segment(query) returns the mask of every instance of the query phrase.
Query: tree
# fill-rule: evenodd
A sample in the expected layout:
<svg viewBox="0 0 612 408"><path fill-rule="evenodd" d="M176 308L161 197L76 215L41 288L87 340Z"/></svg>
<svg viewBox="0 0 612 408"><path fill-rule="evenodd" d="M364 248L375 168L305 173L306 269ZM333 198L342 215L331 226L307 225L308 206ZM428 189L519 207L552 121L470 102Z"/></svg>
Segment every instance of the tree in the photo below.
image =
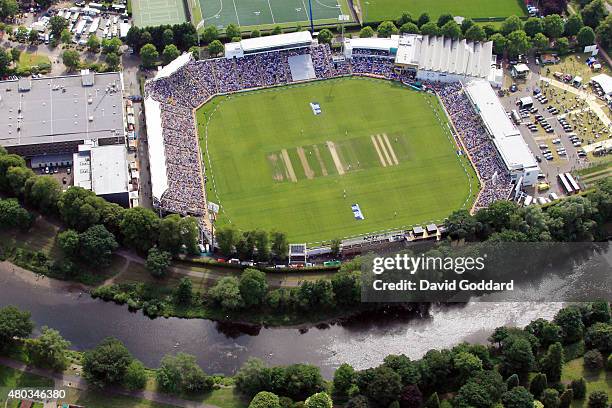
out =
<svg viewBox="0 0 612 408"><path fill-rule="evenodd" d="M233 24L229 24L226 28L225 33L227 38L231 39L236 37L240 38L241 37L241 33L240 29L237 25Z"/></svg>
<svg viewBox="0 0 612 408"><path fill-rule="evenodd" d="M114 38L107 39L103 39L101 43L102 51L103 54L107 54L112 53L118 54L121 46L122 44L121 40L117 37L112 37Z"/></svg>
<svg viewBox="0 0 612 408"><path fill-rule="evenodd" d="M257 251L257 259L264 262L269 260L270 256L270 251L269 238L268 233L262 230L256 230L253 234L254 243Z"/></svg>
<svg viewBox="0 0 612 408"><path fill-rule="evenodd" d="M574 398L578 400L585 398L586 394L586 388L587 388L585 379L582 377L580 378L572 381L570 385L570 387L573 393Z"/></svg>
<svg viewBox="0 0 612 408"><path fill-rule="evenodd" d="M333 40L333 35L331 31L328 29L322 29L319 33L317 39L318 37L319 42L325 44L331 44L332 38Z"/></svg>
<svg viewBox="0 0 612 408"><path fill-rule="evenodd" d="M533 47L538 51L542 51L549 47L549 39L542 33L536 33L532 40Z"/></svg>
<svg viewBox="0 0 612 408"><path fill-rule="evenodd" d="M7 306L0 309L0 350L5 349L10 345L15 338L27 338L31 333L34 326L30 319L31 315L30 312L25 311L21 311L14 306Z"/></svg>
<svg viewBox="0 0 612 408"><path fill-rule="evenodd" d="M435 22L429 21L431 22L426 23L421 26L420 25L421 34L426 35L434 36L441 35L441 31L437 24Z"/></svg>
<svg viewBox="0 0 612 408"><path fill-rule="evenodd" d="M403 33L412 33L416 34L420 33L420 29L419 28L415 23L411 22L406 22L400 26L400 32Z"/></svg>
<svg viewBox="0 0 612 408"><path fill-rule="evenodd" d="M68 71L73 71L77 69L80 65L80 57L78 52L74 50L67 50L63 52L62 57L63 62Z"/></svg>
<svg viewBox="0 0 612 408"><path fill-rule="evenodd" d="M476 41L483 41L486 39L487 35L482 27L478 25L474 25L467 29L465 33L465 37L467 40Z"/></svg>
<svg viewBox="0 0 612 408"><path fill-rule="evenodd" d="M159 53L153 44L148 43L144 45L140 50L140 54L142 61L142 63L145 68L152 68L159 57Z"/></svg>
<svg viewBox="0 0 612 408"><path fill-rule="evenodd" d="M548 388L543 391L540 401L544 404L544 408L558 408L560 403L559 393L556 389Z"/></svg>
<svg viewBox="0 0 612 408"><path fill-rule="evenodd" d="M563 344L570 344L582 339L584 330L584 325L582 321L582 316L580 310L574 306L570 306L559 310L554 318L554 322L561 328L562 332Z"/></svg>
<svg viewBox="0 0 612 408"><path fill-rule="evenodd" d="M271 371L260 359L254 358L249 358L236 373L235 380L237 389L242 393L249 397L254 395L263 390L270 389L272 388L271 379Z"/></svg>
<svg viewBox="0 0 612 408"><path fill-rule="evenodd" d="M21 25L17 28L17 29L15 34L16 38L19 42L25 42L27 39L29 31L28 30L25 26Z"/></svg>
<svg viewBox="0 0 612 408"><path fill-rule="evenodd" d="M103 266L108 266L113 251L117 249L118 245L113 234L106 229L103 225L94 225L88 229L79 236L79 252L82 257L87 260Z"/></svg>
<svg viewBox="0 0 612 408"><path fill-rule="evenodd" d="M173 393L181 393L179 392L191 393L207 391L211 390L213 385L213 379L205 374L203 370L198 366L195 357L191 355L183 353L177 353L175 356L171 355L166 355L162 360L156 375L158 384L163 391Z"/></svg>
<svg viewBox="0 0 612 408"><path fill-rule="evenodd" d="M101 44L99 38L94 34L93 34L88 38L87 43L87 47L90 52L97 53L99 52Z"/></svg>
<svg viewBox="0 0 612 408"><path fill-rule="evenodd" d="M567 389L561 394L559 404L559 408L570 408L571 404L573 400L573 392L571 389Z"/></svg>
<svg viewBox="0 0 612 408"><path fill-rule="evenodd" d="M164 46L166 46L174 43L174 33L172 29L168 28L163 31L162 36L162 41Z"/></svg>
<svg viewBox="0 0 612 408"><path fill-rule="evenodd" d="M192 283L190 279L185 277L180 280L178 285L175 289L173 294L176 303L183 305L188 305L191 303L193 296L193 287Z"/></svg>
<svg viewBox="0 0 612 408"><path fill-rule="evenodd" d="M454 356L453 361L454 366L457 371L460 381L465 381L472 376L475 372L480 371L483 369L482 361L477 357L471 353L467 352L459 352Z"/></svg>
<svg viewBox="0 0 612 408"><path fill-rule="evenodd" d="M522 23L519 17L512 15L507 18L502 22L501 26L500 31L503 35L507 36L511 33L522 29Z"/></svg>
<svg viewBox="0 0 612 408"><path fill-rule="evenodd" d="M29 357L36 365L40 366L49 367L57 371L63 371L67 365L68 361L66 353L70 346L70 342L63 338L58 331L44 326L41 330L41 335L34 339L28 339L26 342L26 349Z"/></svg>
<svg viewBox="0 0 612 408"><path fill-rule="evenodd" d="M560 15L556 14L550 14L545 17L543 21L543 31L549 38L554 39L558 38L562 36L565 28L564 22Z"/></svg>
<svg viewBox="0 0 612 408"><path fill-rule="evenodd" d="M534 400L533 396L522 386L518 386L504 393L502 397L502 401L504 408L533 408Z"/></svg>
<svg viewBox="0 0 612 408"><path fill-rule="evenodd" d="M584 7L581 12L584 24L594 29L596 29L600 23L608 14L606 7L603 0L594 0Z"/></svg>
<svg viewBox="0 0 612 408"><path fill-rule="evenodd" d="M323 391L325 387L325 384L318 367L307 364L294 364L285 368L282 377L282 395L285 395L295 400L303 400L313 394Z"/></svg>
<svg viewBox="0 0 612 408"><path fill-rule="evenodd" d="M421 27L425 24L429 22L430 22L430 17L428 13L427 12L423 12L419 17L416 23L417 23L418 26Z"/></svg>
<svg viewBox="0 0 612 408"><path fill-rule="evenodd" d="M402 382L402 384L418 384L421 378L417 362L410 361L410 358L403 354L399 355L390 354L384 358L384 366L389 367L399 374Z"/></svg>
<svg viewBox="0 0 612 408"><path fill-rule="evenodd" d="M277 259L283 260L287 257L288 249L288 243L286 234L282 232L276 231L272 231L270 235L271 235L271 249L273 256Z"/></svg>
<svg viewBox="0 0 612 408"><path fill-rule="evenodd" d="M581 15L578 13L569 16L565 23L564 35L568 37L572 37L578 34L579 30L584 26Z"/></svg>
<svg viewBox="0 0 612 408"><path fill-rule="evenodd" d="M57 238L58 244L62 251L65 256L69 258L74 259L78 253L80 245L79 239L79 235L75 230L69 229L58 234Z"/></svg>
<svg viewBox="0 0 612 408"><path fill-rule="evenodd" d="M589 395L588 402L588 408L606 408L608 405L608 396L606 392L604 391L599 390L593 392Z"/></svg>
<svg viewBox="0 0 612 408"><path fill-rule="evenodd" d="M32 44L36 43L39 39L39 35L38 31L34 29L30 29L30 31L28 35L28 41L31 45Z"/></svg>
<svg viewBox="0 0 612 408"><path fill-rule="evenodd" d="M4 49L0 49L0 74L6 74L9 68L11 60L11 56Z"/></svg>
<svg viewBox="0 0 612 408"><path fill-rule="evenodd" d="M518 376L519 375L513 374L506 380L506 386L508 390L510 390L520 385L520 380Z"/></svg>
<svg viewBox="0 0 612 408"><path fill-rule="evenodd" d="M224 48L222 43L218 40L213 40L208 46L208 50L211 55L217 55L223 52Z"/></svg>
<svg viewBox="0 0 612 408"><path fill-rule="evenodd" d="M60 41L64 44L70 44L71 40L72 40L72 36L71 32L67 29L63 29L60 34Z"/></svg>
<svg viewBox="0 0 612 408"><path fill-rule="evenodd" d="M240 294L246 307L257 306L261 305L264 302L268 288L265 274L257 269L247 268L241 274L239 281Z"/></svg>
<svg viewBox="0 0 612 408"><path fill-rule="evenodd" d="M146 385L148 377L144 365L138 360L134 359L127 367L123 381L123 385L129 390L138 390L143 389Z"/></svg>
<svg viewBox="0 0 612 408"><path fill-rule="evenodd" d="M173 255L177 255L180 251L182 243L181 230L181 217L177 214L171 214L160 220L159 225L159 248L172 254Z"/></svg>
<svg viewBox="0 0 612 408"><path fill-rule="evenodd" d="M175 59L180 55L180 53L177 47L173 44L170 44L165 46L163 51L162 54L162 59L165 65L169 63Z"/></svg>
<svg viewBox="0 0 612 408"><path fill-rule="evenodd" d="M18 167L25 168L25 161L22 157L15 154L7 154L0 156L0 189L7 192L10 191L10 185L8 177L8 171L13 167Z"/></svg>
<svg viewBox="0 0 612 408"><path fill-rule="evenodd" d="M610 14L602 21L596 30L596 33L603 46L608 47L606 48L612 47L612 14Z"/></svg>
<svg viewBox="0 0 612 408"><path fill-rule="evenodd" d="M534 396L535 398L539 398L543 391L548 387L548 383L546 374L541 373L537 373L531 380L530 385L530 391Z"/></svg>
<svg viewBox="0 0 612 408"><path fill-rule="evenodd" d="M124 243L129 247L141 252L145 253L157 243L159 226L159 220L156 215L152 210L141 207L134 207L125 211L123 218L120 224L121 231L124 238Z"/></svg>
<svg viewBox="0 0 612 408"><path fill-rule="evenodd" d="M55 15L50 18L49 21L50 34L54 35L54 37L59 37L63 30L67 28L68 24L67 20L62 17Z"/></svg>
<svg viewBox="0 0 612 408"><path fill-rule="evenodd" d="M379 37L381 37L386 38L398 33L398 30L394 23L390 21L384 21L378 26L377 31Z"/></svg>
<svg viewBox="0 0 612 408"><path fill-rule="evenodd" d="M107 70L110 71L117 71L119 67L120 61L120 57L115 53L108 53L105 58L105 61L107 66Z"/></svg>
<svg viewBox="0 0 612 408"><path fill-rule="evenodd" d="M561 377L562 369L564 361L564 352L561 343L557 342L549 346L548 350L546 354L543 358L540 364L542 372L546 375L548 380L555 382L560 381Z"/></svg>
<svg viewBox="0 0 612 408"><path fill-rule="evenodd" d="M19 10L19 6L16 0L3 0L1 1L0 2L0 19L5 19L14 17L18 12Z"/></svg>
<svg viewBox="0 0 612 408"><path fill-rule="evenodd" d="M355 371L352 366L344 362L334 373L333 382L333 387L334 395L341 399L348 397L348 392L353 384L355 377Z"/></svg>
<svg viewBox="0 0 612 408"><path fill-rule="evenodd" d="M376 368L368 369L357 374L357 384L361 393L370 399L377 402L381 406L386 407L392 402L398 400L402 389L401 378L395 371L390 368L383 365Z"/></svg>
<svg viewBox="0 0 612 408"><path fill-rule="evenodd" d="M458 39L461 35L461 29L459 25L453 20L451 20L442 26L441 27L441 31L442 35L455 39Z"/></svg>
<svg viewBox="0 0 612 408"><path fill-rule="evenodd" d="M595 33L591 27L585 26L580 29L577 35L577 39L578 43L581 47L585 47L585 46L594 44L595 42Z"/></svg>
<svg viewBox="0 0 612 408"><path fill-rule="evenodd" d="M466 210L456 210L445 220L445 226L447 230L449 237L454 240L463 240L461 239L473 240L479 227L478 223L475 218ZM494 47L498 46L495 44L496 36L501 37L505 42L505 38L499 34L495 34L491 39L494 43ZM505 48L504 44L503 48Z"/></svg>
<svg viewBox="0 0 612 408"><path fill-rule="evenodd" d="M153 276L157 278L165 278L167 275L170 264L171 264L172 256L169 252L161 250L156 247L154 247L149 250L145 265L145 267L149 272Z"/></svg>
<svg viewBox="0 0 612 408"><path fill-rule="evenodd" d="M588 369L593 370L599 370L604 367L603 357L601 353L597 350L589 350L584 354L583 358L584 362L584 366Z"/></svg>
<svg viewBox="0 0 612 408"><path fill-rule="evenodd" d="M279 398L276 394L266 391L262 391L258 393L249 404L249 408L281 408Z"/></svg>
<svg viewBox="0 0 612 408"><path fill-rule="evenodd" d="M203 39L205 43L210 43L218 38L219 35L217 27L213 25L205 27L205 28L202 34L202 39Z"/></svg>
<svg viewBox="0 0 612 408"><path fill-rule="evenodd" d="M527 34L527 35L531 37L535 36L535 34L544 32L543 31L543 27L541 18L535 17L530 17L525 23L523 29Z"/></svg>
<svg viewBox="0 0 612 408"><path fill-rule="evenodd" d="M304 406L306 408L332 408L333 404L331 398L327 393L323 392L319 392L314 394L306 399Z"/></svg>
<svg viewBox="0 0 612 408"><path fill-rule="evenodd" d="M450 21L454 21L453 18L452 14L446 13L445 14L441 14L438 18L437 23L436 23L438 27L442 27L443 26Z"/></svg>
<svg viewBox="0 0 612 408"><path fill-rule="evenodd" d="M527 339L515 336L505 340L502 353L503 357L502 368L503 373L510 375L515 373L520 376L526 375L533 367L535 361L531 345Z"/></svg>
<svg viewBox="0 0 612 408"><path fill-rule="evenodd" d="M216 232L215 237L219 246L220 251L223 255L228 256L232 254L235 246L238 240L238 231L234 227L230 226L225 226L227 227L219 228Z"/></svg>
<svg viewBox="0 0 612 408"><path fill-rule="evenodd" d="M461 31L464 35L471 27L475 26L475 24L473 20L469 18L464 18L464 19L461 24Z"/></svg>
<svg viewBox="0 0 612 408"><path fill-rule="evenodd" d="M34 218L26 209L22 208L17 199L6 199L4 200L0 200L0 227L8 229L19 227L22 231L27 231L30 227Z"/></svg>
<svg viewBox="0 0 612 408"><path fill-rule="evenodd" d="M110 337L105 339L95 348L84 353L83 358L83 372L84 376L89 383L100 388L113 384L119 384L123 381L127 368L131 363L133 358L125 346L117 339Z"/></svg>
<svg viewBox="0 0 612 408"><path fill-rule="evenodd" d="M400 396L400 408L420 408L423 403L423 396L417 385L409 384L402 389Z"/></svg>
<svg viewBox="0 0 612 408"><path fill-rule="evenodd" d="M597 322L590 327L588 329L585 336L585 346L589 349L596 349L603 353L607 354L612 351L612 324L608 323Z"/></svg>
<svg viewBox="0 0 612 408"><path fill-rule="evenodd" d="M244 305L244 301L240 293L239 281L234 277L225 277L221 279L209 290L208 295L212 301L226 310L236 310L242 308Z"/></svg>
<svg viewBox="0 0 612 408"><path fill-rule="evenodd" d="M365 26L360 30L359 35L360 38L368 38L373 37L375 33L371 26Z"/></svg>
<svg viewBox="0 0 612 408"><path fill-rule="evenodd" d="M15 196L19 197L23 197L25 193L26 182L31 178L35 177L34 172L30 169L26 167L9 167L6 173L6 181L10 189Z"/></svg>
<svg viewBox="0 0 612 408"><path fill-rule="evenodd" d="M26 181L25 194L26 201L37 208L43 213L47 214L52 213L57 209L57 205L61 192L61 188L57 180L51 176L39 176L37 177L31 178Z"/></svg>

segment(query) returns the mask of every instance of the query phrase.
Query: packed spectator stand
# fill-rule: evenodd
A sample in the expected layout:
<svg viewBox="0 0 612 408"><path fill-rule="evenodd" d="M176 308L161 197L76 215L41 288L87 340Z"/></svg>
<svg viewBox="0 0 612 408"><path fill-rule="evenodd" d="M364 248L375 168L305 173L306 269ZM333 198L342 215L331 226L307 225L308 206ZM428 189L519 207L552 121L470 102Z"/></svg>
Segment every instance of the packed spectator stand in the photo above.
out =
<svg viewBox="0 0 612 408"><path fill-rule="evenodd" d="M163 211L201 216L206 214L205 179L201 170L200 152L195 120L194 110L216 94L225 94L249 89L282 85L293 82L288 59L296 55L310 54L317 80L349 75L359 75L374 76L410 84L415 82L414 73L396 71L393 60L388 53L376 50L355 50L351 59L333 58L330 47L326 44L317 44L304 48L274 51L229 59L221 58L196 61L192 59L168 76L148 81L145 88L146 95L160 103L168 188L157 204ZM511 188L510 179L472 106L463 91L460 83L435 83L430 87L436 91L455 125L481 180L482 188L475 207L484 207L496 200L508 198Z"/></svg>

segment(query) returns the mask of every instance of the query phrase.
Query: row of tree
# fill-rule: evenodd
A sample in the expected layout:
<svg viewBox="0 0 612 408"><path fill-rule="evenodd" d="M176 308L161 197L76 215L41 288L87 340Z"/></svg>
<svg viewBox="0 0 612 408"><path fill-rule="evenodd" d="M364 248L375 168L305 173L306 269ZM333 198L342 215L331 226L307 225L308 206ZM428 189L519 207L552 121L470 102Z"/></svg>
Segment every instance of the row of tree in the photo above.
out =
<svg viewBox="0 0 612 408"><path fill-rule="evenodd" d="M69 361L68 354L71 343L63 338L57 330L43 327L39 336L35 338L30 338L34 326L29 312L21 311L13 306L0 308L0 353L10 354L19 343L23 342L29 362L39 367L49 368L61 372L67 368ZM131 390L143 389L149 377L147 370L141 362L133 357L123 343L114 338L106 338L94 348L85 352L82 357L83 374L88 383L98 388L119 385ZM165 392L174 394L203 392L211 390L214 382L212 377L206 374L197 363L194 356L178 352L176 355L166 355L161 361L160 367L155 370L155 378L160 389Z"/></svg>
<svg viewBox="0 0 612 408"><path fill-rule="evenodd" d="M126 209L117 204L108 202L91 191L75 186L69 187L64 193L59 183L54 177L47 175L37 175L27 167L24 159L17 155L7 153L5 149L0 148L0 191L47 215L58 216L69 230L58 235L58 241L68 259L85 259L105 264L119 243L144 254L152 248L157 247L173 256L182 251L191 254L198 254L199 229L197 221L194 217L181 217L177 215L170 215L162 219L152 210L141 207ZM19 209L15 201L7 200L1 204L19 219L25 220L32 218ZM18 225L25 228L30 223L24 222ZM15 224L7 217L6 222Z"/></svg>
<svg viewBox="0 0 612 408"><path fill-rule="evenodd" d="M536 407L569 408L573 400L580 400L586 397L586 381L582 378L575 379L568 386L560 382L563 366L566 361L564 345L573 350L578 343L589 350L585 355L585 365L592 353L609 356L612 349L612 325L610 321L610 307L605 301L562 308L551 322L538 318L523 329L503 327L497 328L490 338L490 346L463 343L449 350L429 350L422 359L414 361L403 355L388 355L381 366L359 371L347 364L342 365L335 371L331 392L336 403L345 403L344 407L391 407L426 408L453 407L490 408L500 403L507 408L529 408ZM235 376L237 388L248 397L254 397L251 407L265 406L254 404L262 399L273 401L273 406L292 407L292 401L300 401L322 390L324 386L316 368L301 364L285 367L268 367L259 359L250 359ZM588 407L607 408L608 397L605 392L595 391L589 396ZM608 357L608 369L612 370L612 358ZM447 398L440 401L443 394Z"/></svg>

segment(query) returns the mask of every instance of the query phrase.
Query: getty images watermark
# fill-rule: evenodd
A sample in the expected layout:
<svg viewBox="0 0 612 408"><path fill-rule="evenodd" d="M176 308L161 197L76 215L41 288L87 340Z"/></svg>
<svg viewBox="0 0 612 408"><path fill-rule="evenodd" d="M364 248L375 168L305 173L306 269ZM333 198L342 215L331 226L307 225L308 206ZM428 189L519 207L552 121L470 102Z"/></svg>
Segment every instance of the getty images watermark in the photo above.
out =
<svg viewBox="0 0 612 408"><path fill-rule="evenodd" d="M612 300L612 277L610 263L612 252L610 243L496 243L469 244L458 246L436 243L416 247L409 247L400 253L379 255L373 254L362 257L361 282L363 302L465 302L474 300L485 301L590 301L596 299Z"/></svg>
<svg viewBox="0 0 612 408"><path fill-rule="evenodd" d="M423 254L416 256L405 254L397 254L392 257L374 257L372 271L376 275L381 275L386 272L400 272L407 273L413 276L423 272L451 272L457 275L462 275L467 272L477 272L484 271L487 254L476 257L457 257L427 256ZM496 282L491 279L482 279L474 281L467 279L445 279L441 281L434 281L428 278L421 278L417 279L404 279L388 282L382 279L376 279L372 282L372 286L375 291L455 291L459 290L476 291L493 291L514 290L514 279L504 282Z"/></svg>

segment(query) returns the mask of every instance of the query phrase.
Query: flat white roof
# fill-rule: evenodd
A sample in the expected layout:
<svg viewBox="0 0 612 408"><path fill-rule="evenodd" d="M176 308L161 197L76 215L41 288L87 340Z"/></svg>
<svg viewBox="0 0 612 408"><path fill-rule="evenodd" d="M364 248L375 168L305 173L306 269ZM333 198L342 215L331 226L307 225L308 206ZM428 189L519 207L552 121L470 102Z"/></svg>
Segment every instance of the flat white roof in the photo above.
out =
<svg viewBox="0 0 612 408"><path fill-rule="evenodd" d="M606 74L599 74L591 78L591 80L597 82L601 87L604 93L604 94L609 95L607 94L612 94L612 77Z"/></svg>
<svg viewBox="0 0 612 408"><path fill-rule="evenodd" d="M127 152L125 147L122 143L121 145L117 145L97 146L91 149L90 153L91 161L91 174L92 190L98 195L102 195L126 192L128 191Z"/></svg>
<svg viewBox="0 0 612 408"><path fill-rule="evenodd" d="M524 168L537 168L538 166L534 156L522 136L520 132L512 122L506 113L494 90L486 80L472 80L465 85L465 89L472 102L476 107L488 132L492 135L494 143L508 169L513 170Z"/></svg>
<svg viewBox="0 0 612 408"><path fill-rule="evenodd" d="M514 69L518 72L520 73L525 72L529 72L529 67L525 64L521 63L514 66Z"/></svg>
<svg viewBox="0 0 612 408"><path fill-rule="evenodd" d="M394 48L398 48L399 44L399 36L395 35L390 38L362 38L346 39L345 43L348 47L360 49L368 49L388 51Z"/></svg>
<svg viewBox="0 0 612 408"><path fill-rule="evenodd" d="M284 47L307 42L312 42L312 34L308 31L301 31L298 32L260 37L245 39L240 41L240 45L244 52L253 52L259 50L264 50L269 48Z"/></svg>
<svg viewBox="0 0 612 408"><path fill-rule="evenodd" d="M160 103L149 97L144 100L147 123L147 132L152 192L153 197L160 199L162 195L168 188L168 182L166 168L166 162L163 137L163 132L161 120L161 110Z"/></svg>
<svg viewBox="0 0 612 408"><path fill-rule="evenodd" d="M162 68L158 70L157 74L155 75L154 80L155 80L167 77L171 75L175 72L180 68L189 62L193 57L191 53L186 52L181 55Z"/></svg>

